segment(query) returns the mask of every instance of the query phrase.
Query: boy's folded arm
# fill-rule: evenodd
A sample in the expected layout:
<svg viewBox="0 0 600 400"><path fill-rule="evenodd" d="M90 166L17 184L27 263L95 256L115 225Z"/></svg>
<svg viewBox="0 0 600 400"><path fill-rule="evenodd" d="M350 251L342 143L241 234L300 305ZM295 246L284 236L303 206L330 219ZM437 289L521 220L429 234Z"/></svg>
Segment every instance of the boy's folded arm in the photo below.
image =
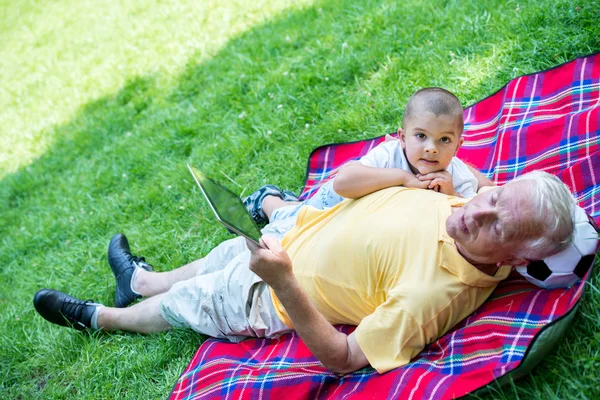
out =
<svg viewBox="0 0 600 400"><path fill-rule="evenodd" d="M468 163L464 162L468 169L472 172L476 179L478 184L478 188L484 187L487 186L496 186L491 180L477 169Z"/></svg>
<svg viewBox="0 0 600 400"><path fill-rule="evenodd" d="M342 197L355 199L385 188L396 186L414 186L407 184L416 180L416 177L410 172L396 168L378 168L366 166L358 162L352 162L343 166L338 173L333 183L333 189Z"/></svg>

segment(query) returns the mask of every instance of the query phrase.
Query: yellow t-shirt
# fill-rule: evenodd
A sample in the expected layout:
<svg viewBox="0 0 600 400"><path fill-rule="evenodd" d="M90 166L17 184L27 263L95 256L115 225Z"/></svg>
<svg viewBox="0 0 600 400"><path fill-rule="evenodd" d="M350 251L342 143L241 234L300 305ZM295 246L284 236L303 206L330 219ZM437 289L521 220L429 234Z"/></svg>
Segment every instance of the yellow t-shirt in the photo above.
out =
<svg viewBox="0 0 600 400"><path fill-rule="evenodd" d="M425 345L437 339L481 305L500 281L508 276L511 267L501 267L494 278L476 269L459 254L452 239L447 234L445 224L452 207L464 204L468 200L448 196L432 191L399 187L393 187L376 192L357 200L346 200L329 210L319 210L306 206L299 213L296 225L284 238L282 244L292 259L294 274L319 311L333 324L348 324L357 325L355 333L358 344L372 366L381 373L406 364L423 349ZM281 303L273 293L274 309L285 324L293 326Z"/></svg>

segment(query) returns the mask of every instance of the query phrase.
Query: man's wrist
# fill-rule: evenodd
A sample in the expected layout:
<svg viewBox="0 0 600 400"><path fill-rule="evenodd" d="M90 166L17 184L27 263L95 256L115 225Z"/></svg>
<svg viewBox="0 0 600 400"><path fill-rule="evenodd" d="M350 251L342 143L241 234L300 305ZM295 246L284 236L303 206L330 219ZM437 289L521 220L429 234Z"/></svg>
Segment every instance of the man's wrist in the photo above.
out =
<svg viewBox="0 0 600 400"><path fill-rule="evenodd" d="M291 275L284 277L284 278L270 284L271 288L275 291L276 294L280 299L292 293L297 290L298 286L298 281L292 273Z"/></svg>

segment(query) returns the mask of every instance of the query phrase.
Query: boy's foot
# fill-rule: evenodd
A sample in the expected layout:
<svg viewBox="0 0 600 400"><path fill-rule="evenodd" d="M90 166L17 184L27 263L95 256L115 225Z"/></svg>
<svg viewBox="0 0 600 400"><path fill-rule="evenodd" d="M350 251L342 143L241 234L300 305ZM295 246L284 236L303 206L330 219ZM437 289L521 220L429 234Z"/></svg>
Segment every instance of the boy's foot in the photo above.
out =
<svg viewBox="0 0 600 400"><path fill-rule="evenodd" d="M250 214L254 221L258 224L264 224L268 222L268 219L264 213L262 207L263 200L268 196L275 196L284 199L284 193L277 186L268 184L260 188L255 192L243 199L243 202Z"/></svg>
<svg viewBox="0 0 600 400"><path fill-rule="evenodd" d="M297 196L292 192L288 190L286 190L282 192L283 196L283 200L287 202L298 202L299 200Z"/></svg>
<svg viewBox="0 0 600 400"><path fill-rule="evenodd" d="M131 254L129 245L127 239L124 235L119 233L114 235L111 240L108 249L108 260L117 283L115 298L115 306L121 308L127 306L135 300L142 297L138 292L134 291L131 284L134 273L138 267L147 271L152 271L152 266L145 262L145 258L135 256Z"/></svg>
<svg viewBox="0 0 600 400"><path fill-rule="evenodd" d="M92 318L97 309L101 305L90 300L82 301L67 294L56 290L48 289L42 289L35 294L34 299L34 306L37 312L46 320L57 325L71 327L77 330L84 330L92 328Z"/></svg>

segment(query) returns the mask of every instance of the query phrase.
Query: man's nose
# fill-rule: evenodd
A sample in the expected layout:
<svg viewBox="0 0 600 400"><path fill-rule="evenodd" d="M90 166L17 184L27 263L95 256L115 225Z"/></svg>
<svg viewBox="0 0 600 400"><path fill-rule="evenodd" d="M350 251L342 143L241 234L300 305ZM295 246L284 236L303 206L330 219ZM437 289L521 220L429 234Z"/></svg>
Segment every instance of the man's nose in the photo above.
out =
<svg viewBox="0 0 600 400"><path fill-rule="evenodd" d="M495 209L491 207L487 206L482 206L484 207L479 207L474 209L472 213L473 218L479 227L480 226L487 222L492 221L497 217Z"/></svg>

